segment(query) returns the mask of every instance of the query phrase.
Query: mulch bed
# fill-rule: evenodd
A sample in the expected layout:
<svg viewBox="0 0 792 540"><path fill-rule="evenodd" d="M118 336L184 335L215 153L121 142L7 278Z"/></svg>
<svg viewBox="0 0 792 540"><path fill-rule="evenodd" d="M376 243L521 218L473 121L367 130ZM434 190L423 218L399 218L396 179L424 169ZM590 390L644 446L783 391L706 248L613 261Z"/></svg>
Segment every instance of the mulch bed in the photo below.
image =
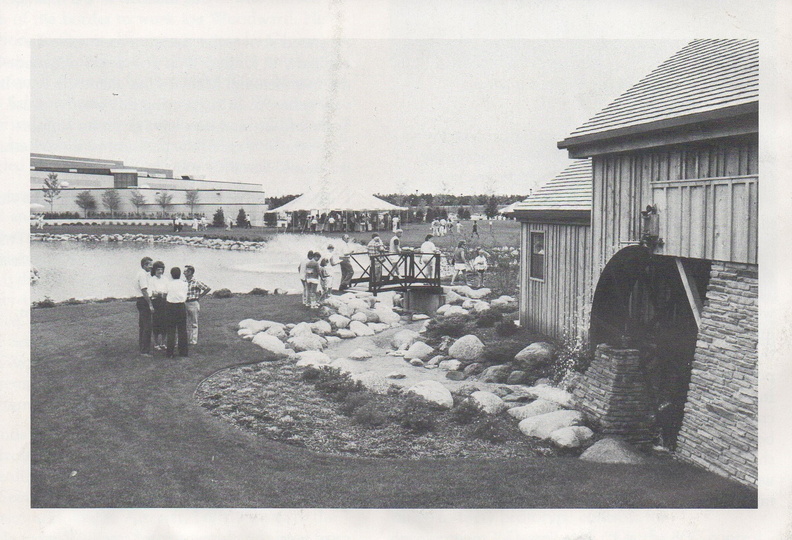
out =
<svg viewBox="0 0 792 540"><path fill-rule="evenodd" d="M371 427L358 424L341 412L341 404L327 397L299 377L304 368L298 368L289 360L229 368L216 372L201 383L196 391L196 397L203 407L241 429L274 440L328 454L387 458L466 457L531 457L556 455L550 446L522 435L513 421L504 419L509 439L497 444L472 436L474 425L462 425L452 420L450 411L435 412L436 429L428 433L416 434L394 422L389 422L381 427ZM396 411L405 397L372 395L372 399Z"/></svg>

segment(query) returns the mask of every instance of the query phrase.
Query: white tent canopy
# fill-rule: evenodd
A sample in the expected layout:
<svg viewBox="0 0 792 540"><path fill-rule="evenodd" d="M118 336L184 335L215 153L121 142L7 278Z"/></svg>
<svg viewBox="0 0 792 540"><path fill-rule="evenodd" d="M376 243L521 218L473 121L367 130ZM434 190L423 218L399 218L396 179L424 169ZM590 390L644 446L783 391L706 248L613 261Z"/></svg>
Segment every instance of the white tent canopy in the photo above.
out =
<svg viewBox="0 0 792 540"><path fill-rule="evenodd" d="M372 195L363 193L359 191L338 191L323 195L319 190L306 193L283 205L269 211L278 212L315 211L323 212L338 211L381 211L379 212L406 210L406 208L394 205Z"/></svg>

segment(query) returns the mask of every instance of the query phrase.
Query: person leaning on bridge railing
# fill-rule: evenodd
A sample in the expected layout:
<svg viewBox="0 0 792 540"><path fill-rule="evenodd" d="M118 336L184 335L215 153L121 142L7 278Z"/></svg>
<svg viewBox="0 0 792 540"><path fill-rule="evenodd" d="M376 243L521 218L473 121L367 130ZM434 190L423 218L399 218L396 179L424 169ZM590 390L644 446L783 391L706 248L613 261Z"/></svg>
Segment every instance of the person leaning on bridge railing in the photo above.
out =
<svg viewBox="0 0 792 540"><path fill-rule="evenodd" d="M426 235L424 243L420 246L421 258L421 267L427 278L433 278L434 269L432 263L435 254L439 254L439 250L432 241L433 235L431 234Z"/></svg>
<svg viewBox="0 0 792 540"><path fill-rule="evenodd" d="M376 282L380 279L381 273L381 263L376 256L385 253L386 249L378 233L373 233L371 239L367 245L367 251L370 258L370 275L372 280Z"/></svg>

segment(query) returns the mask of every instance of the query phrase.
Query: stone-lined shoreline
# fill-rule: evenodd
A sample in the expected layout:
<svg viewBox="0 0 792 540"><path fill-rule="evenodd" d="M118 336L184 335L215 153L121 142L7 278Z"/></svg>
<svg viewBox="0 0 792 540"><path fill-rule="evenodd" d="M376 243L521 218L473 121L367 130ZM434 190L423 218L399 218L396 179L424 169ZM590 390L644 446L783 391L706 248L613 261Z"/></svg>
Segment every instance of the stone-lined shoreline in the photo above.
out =
<svg viewBox="0 0 792 540"><path fill-rule="evenodd" d="M67 241L96 242L136 242L170 244L231 250L246 251L256 251L265 245L267 241L251 241L224 239L207 238L200 236L157 235L126 233L118 234L88 234L84 233L72 234L30 233L31 240L48 242Z"/></svg>

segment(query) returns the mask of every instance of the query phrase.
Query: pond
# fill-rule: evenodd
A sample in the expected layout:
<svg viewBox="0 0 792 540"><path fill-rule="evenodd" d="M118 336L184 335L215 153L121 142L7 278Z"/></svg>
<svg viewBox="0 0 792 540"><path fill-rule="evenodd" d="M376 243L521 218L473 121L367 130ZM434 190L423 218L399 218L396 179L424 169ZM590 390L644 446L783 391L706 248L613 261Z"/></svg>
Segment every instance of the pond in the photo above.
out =
<svg viewBox="0 0 792 540"><path fill-rule="evenodd" d="M283 234L273 238L257 251L223 250L181 245L136 242L122 243L65 241L51 242L31 241L31 263L38 271L40 279L31 285L31 303L48 297L52 300L118 298L135 296L133 281L142 257L147 256L163 261L169 270L174 265L183 268L187 263L196 267L196 277L214 289L227 288L233 292L246 293L257 287L272 291L277 288L295 291L302 289L296 267L309 250L325 251L326 245L341 243L340 239L332 239L318 235L297 235ZM332 271L335 285L339 282L340 270L337 265ZM357 251L363 251L363 246L358 246Z"/></svg>

